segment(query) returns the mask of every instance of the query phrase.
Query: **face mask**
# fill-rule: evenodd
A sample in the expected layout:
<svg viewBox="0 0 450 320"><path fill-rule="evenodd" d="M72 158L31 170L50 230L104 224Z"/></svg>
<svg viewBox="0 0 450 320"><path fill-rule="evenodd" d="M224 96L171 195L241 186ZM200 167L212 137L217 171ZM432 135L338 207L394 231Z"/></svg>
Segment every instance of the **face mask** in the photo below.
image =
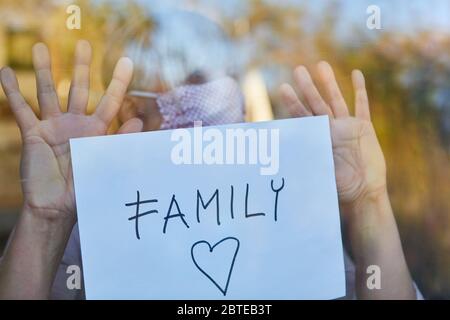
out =
<svg viewBox="0 0 450 320"><path fill-rule="evenodd" d="M202 121L202 126L226 124L236 123L244 121L244 98L236 81L229 77L227 77L202 84L188 85L181 86L163 94L158 94L135 91L130 91L128 95L150 98L156 98L156 102L163 119L160 129L169 129L193 127L195 121Z"/></svg>

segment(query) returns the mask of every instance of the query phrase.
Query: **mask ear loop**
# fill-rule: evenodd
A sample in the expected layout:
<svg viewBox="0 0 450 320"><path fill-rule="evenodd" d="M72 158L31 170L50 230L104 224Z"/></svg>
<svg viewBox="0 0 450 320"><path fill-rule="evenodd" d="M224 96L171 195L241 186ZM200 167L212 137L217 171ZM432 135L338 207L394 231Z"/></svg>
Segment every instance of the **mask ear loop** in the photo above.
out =
<svg viewBox="0 0 450 320"><path fill-rule="evenodd" d="M130 97L140 98L153 99L157 100L159 96L161 95L156 93L143 91L135 90L131 90L127 92L126 95Z"/></svg>
<svg viewBox="0 0 450 320"><path fill-rule="evenodd" d="M154 93L150 92L147 92L135 90L132 90L128 92L127 95L135 97L146 98L152 98L157 99L159 96L159 94Z"/></svg>

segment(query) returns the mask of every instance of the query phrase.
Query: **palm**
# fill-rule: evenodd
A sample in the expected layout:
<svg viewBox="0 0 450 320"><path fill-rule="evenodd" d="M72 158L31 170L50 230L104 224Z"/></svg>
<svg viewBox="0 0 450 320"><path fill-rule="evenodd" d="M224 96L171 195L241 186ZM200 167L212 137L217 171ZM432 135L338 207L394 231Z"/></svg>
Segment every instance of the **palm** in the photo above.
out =
<svg viewBox="0 0 450 320"><path fill-rule="evenodd" d="M372 125L370 122L351 117L340 119L334 119L330 122L337 187L340 201L344 204L353 202L359 198L362 194L374 191L384 186L385 169L383 155L380 148ZM368 190L369 186L372 189Z"/></svg>
<svg viewBox="0 0 450 320"><path fill-rule="evenodd" d="M337 84L331 67L325 61L318 64L319 75L325 88L330 96L329 103L324 100L315 86L306 68L302 67L297 68L294 73L297 86L306 100L307 106L300 100L291 85L284 84L281 89L283 98L292 115L301 116L328 115L330 119L330 125L337 186L340 204L345 205L355 203L360 197L382 189L385 185L385 164L383 154L379 145L370 117L367 94L365 89L364 78L358 70L353 73L353 82L356 99L356 117L350 116L348 109Z"/></svg>
<svg viewBox="0 0 450 320"><path fill-rule="evenodd" d="M72 175L70 160L69 139L78 137L102 135L106 133L106 128L105 124L91 116L77 115L67 113L55 118L42 121L34 128L29 131L24 138L23 154L22 169L21 167L24 194L30 208L40 208L51 214L57 212L62 212L68 214L74 212L75 205L73 188Z"/></svg>
<svg viewBox="0 0 450 320"><path fill-rule="evenodd" d="M47 48L41 44L36 45L33 50L33 59L37 77L38 97L41 114L41 120L37 118L20 93L15 75L11 69L7 68L1 71L1 82L21 130L23 145L23 150L21 168L21 174L25 205L36 212L50 217L65 215L75 218L75 205L69 143L69 139L73 138L102 135L106 134L107 128L119 109L128 84L131 80L132 68L131 62L127 59L121 59L116 66L111 83L96 109L95 113L91 115L85 115L88 100L89 80L89 66L91 58L91 50L89 44L84 41L80 41L77 46L75 60L74 76L69 95L68 112L62 114L54 88L50 68L50 59ZM142 124L138 119L131 119L118 130L122 133L127 132L140 131Z"/></svg>

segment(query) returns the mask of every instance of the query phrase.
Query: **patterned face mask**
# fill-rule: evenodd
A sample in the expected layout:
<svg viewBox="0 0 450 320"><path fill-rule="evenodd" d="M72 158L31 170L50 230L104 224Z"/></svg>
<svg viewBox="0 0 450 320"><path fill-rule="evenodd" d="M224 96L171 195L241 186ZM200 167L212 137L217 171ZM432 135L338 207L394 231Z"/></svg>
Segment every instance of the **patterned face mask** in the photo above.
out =
<svg viewBox="0 0 450 320"><path fill-rule="evenodd" d="M230 77L226 77L202 84L184 85L162 94L149 93L138 91L131 91L127 94L131 96L150 98L155 98L163 120L161 125L161 129L171 129L193 127L195 121L202 121L202 126L226 124L236 123L244 121L244 98L236 81Z"/></svg>

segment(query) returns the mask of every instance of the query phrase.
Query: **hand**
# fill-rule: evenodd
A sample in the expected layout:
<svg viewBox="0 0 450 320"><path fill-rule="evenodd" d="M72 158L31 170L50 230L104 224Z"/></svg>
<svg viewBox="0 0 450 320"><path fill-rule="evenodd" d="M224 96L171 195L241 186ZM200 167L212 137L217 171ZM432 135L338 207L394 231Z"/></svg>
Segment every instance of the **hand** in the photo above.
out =
<svg viewBox="0 0 450 320"><path fill-rule="evenodd" d="M415 299L416 295L404 256L396 224L386 189L386 168L383 155L370 119L369 105L363 74L357 70L353 71L352 77L355 94L355 117L350 116L348 108L341 93L330 65L325 62L320 62L317 67L320 79L329 97L328 102L320 95L305 67L301 66L294 71L294 77L298 88L307 103L303 104L291 86L284 83L280 89L282 97L292 115L298 116L329 115L339 203L344 212L343 220L347 227L347 237L349 241L349 247L355 262L355 284L357 297L364 299ZM370 290L367 286L367 268L370 264L379 266L382 273L381 290Z"/></svg>
<svg viewBox="0 0 450 320"><path fill-rule="evenodd" d="M333 71L329 64L325 62L320 62L317 67L320 79L329 97L328 102L321 96L313 82L309 73L305 67L301 66L295 69L294 76L298 88L305 100L306 104L300 100L292 87L287 84L283 84L280 89L282 98L292 115L300 117L318 115L328 115L330 119L330 125L337 187L340 205L353 209L358 203L362 199L383 194L386 188L386 169L383 154L379 144L370 118L369 105L363 74L355 69L352 74L353 85L355 92L355 117L351 116L346 103L337 84Z"/></svg>
<svg viewBox="0 0 450 320"><path fill-rule="evenodd" d="M0 72L0 80L21 131L23 146L21 167L20 171L24 198L24 211L31 212L46 219L67 218L74 223L76 219L73 181L69 145L70 138L104 135L120 107L125 93L131 79L133 68L131 60L127 58L121 58L116 65L111 82L93 114L87 116L86 111L89 94L89 69L91 61L91 47L87 41L79 41L76 47L74 72L69 94L68 111L62 113L52 79L50 57L47 47L40 42L33 47L33 62L36 74L38 100L40 112L39 120L21 95L15 73L9 68L3 68ZM119 133L136 132L142 130L142 122L135 118L129 120L119 129Z"/></svg>

